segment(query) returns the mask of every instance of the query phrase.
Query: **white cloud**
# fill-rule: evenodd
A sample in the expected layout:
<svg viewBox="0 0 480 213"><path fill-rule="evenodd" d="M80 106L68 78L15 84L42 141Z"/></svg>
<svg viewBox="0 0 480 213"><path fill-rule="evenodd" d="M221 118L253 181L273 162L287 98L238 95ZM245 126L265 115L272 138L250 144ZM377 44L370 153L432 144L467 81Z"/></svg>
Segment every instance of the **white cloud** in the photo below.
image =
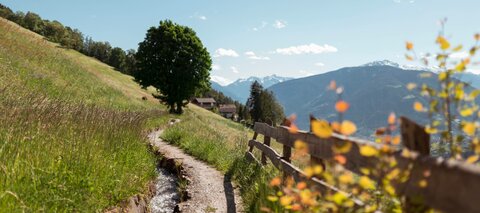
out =
<svg viewBox="0 0 480 213"><path fill-rule="evenodd" d="M480 69L474 69L470 68L466 70L466 72L470 72L476 74L480 74Z"/></svg>
<svg viewBox="0 0 480 213"><path fill-rule="evenodd" d="M325 66L325 64L321 62L318 62L313 65L321 67Z"/></svg>
<svg viewBox="0 0 480 213"><path fill-rule="evenodd" d="M275 53L286 55L290 55L309 54L316 54L327 53L338 52L338 50L336 47L326 44L323 45L323 46L312 43L311 44L305 45L293 46L285 48L279 48L275 50Z"/></svg>
<svg viewBox="0 0 480 213"><path fill-rule="evenodd" d="M195 12L194 15L190 16L190 18L198 19L203 21L207 20L207 17L205 15L201 15L197 12Z"/></svg>
<svg viewBox="0 0 480 213"><path fill-rule="evenodd" d="M460 52L456 52L450 55L450 58L455 59L464 59L470 56L468 52L464 51Z"/></svg>
<svg viewBox="0 0 480 213"><path fill-rule="evenodd" d="M279 20L275 20L275 23L273 25L274 28L280 29L285 28L287 23L285 21Z"/></svg>
<svg viewBox="0 0 480 213"><path fill-rule="evenodd" d="M415 0L393 0L393 2L398 3L407 3L407 2L412 4L415 3Z"/></svg>
<svg viewBox="0 0 480 213"><path fill-rule="evenodd" d="M270 58L265 56L258 56L252 51L248 51L244 53L249 59L256 60L270 60Z"/></svg>
<svg viewBox="0 0 480 213"><path fill-rule="evenodd" d="M239 73L238 69L234 66L231 66L230 68L233 73Z"/></svg>
<svg viewBox="0 0 480 213"><path fill-rule="evenodd" d="M221 70L221 66L217 64L212 64L212 70Z"/></svg>
<svg viewBox="0 0 480 213"><path fill-rule="evenodd" d="M268 22L264 21L262 21L261 25L257 27L252 28L253 31L257 31L261 30L267 26L268 24Z"/></svg>
<svg viewBox="0 0 480 213"><path fill-rule="evenodd" d="M213 81L221 85L221 86L225 86L233 82L232 80L219 76L210 76L211 80L212 81Z"/></svg>
<svg viewBox="0 0 480 213"><path fill-rule="evenodd" d="M220 48L216 50L214 55L212 56L217 57L221 57L225 56L230 57L237 57L239 56L237 52L232 49L228 49Z"/></svg>

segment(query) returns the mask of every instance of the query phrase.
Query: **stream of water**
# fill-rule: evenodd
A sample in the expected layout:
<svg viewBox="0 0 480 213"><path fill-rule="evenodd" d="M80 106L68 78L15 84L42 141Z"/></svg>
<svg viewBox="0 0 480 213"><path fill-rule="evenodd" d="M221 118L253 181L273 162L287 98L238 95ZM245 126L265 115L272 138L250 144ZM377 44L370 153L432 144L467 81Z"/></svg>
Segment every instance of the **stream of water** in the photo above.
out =
<svg viewBox="0 0 480 213"><path fill-rule="evenodd" d="M176 188L176 183L178 179L175 175L169 172L163 168L157 168L157 176L155 185L156 189L156 193L154 197L150 200L150 206L153 213L172 213L175 207L179 201L179 195Z"/></svg>

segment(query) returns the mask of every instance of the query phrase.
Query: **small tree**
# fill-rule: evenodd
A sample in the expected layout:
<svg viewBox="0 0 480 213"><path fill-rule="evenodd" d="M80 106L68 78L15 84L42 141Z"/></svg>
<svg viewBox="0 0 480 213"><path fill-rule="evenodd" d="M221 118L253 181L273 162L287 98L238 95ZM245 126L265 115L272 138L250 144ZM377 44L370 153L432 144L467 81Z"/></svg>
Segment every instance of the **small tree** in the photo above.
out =
<svg viewBox="0 0 480 213"><path fill-rule="evenodd" d="M137 65L137 70L133 73L137 82L144 87L153 86L157 89L160 95L155 96L170 108L170 112L180 114L183 112L182 107L186 105L189 99L198 91L209 87L209 72L211 69L211 59L207 50L191 28L176 24L169 20L161 21L159 27L151 27L147 32L145 40L139 44L138 51L136 55Z"/></svg>
<svg viewBox="0 0 480 213"><path fill-rule="evenodd" d="M262 114L262 109L261 104L262 106L261 99L261 94L263 90L263 86L258 82L254 81L251 86L250 91L250 95L247 101L246 105L250 114L251 118L253 122L257 122L261 120Z"/></svg>
<svg viewBox="0 0 480 213"><path fill-rule="evenodd" d="M265 122L269 120L275 123L279 123L283 120L285 116L283 111L283 107L278 103L275 97L271 91L265 90L261 84L256 81L251 85L250 96L246 104L250 113L253 122Z"/></svg>
<svg viewBox="0 0 480 213"><path fill-rule="evenodd" d="M128 74L129 75L133 75L136 64L136 60L135 57L136 51L132 49L128 49L126 53L125 64L124 73Z"/></svg>
<svg viewBox="0 0 480 213"><path fill-rule="evenodd" d="M110 58L109 56L108 64L114 67L118 70L122 72L124 72L125 71L126 55L125 51L118 47L116 47L111 50Z"/></svg>

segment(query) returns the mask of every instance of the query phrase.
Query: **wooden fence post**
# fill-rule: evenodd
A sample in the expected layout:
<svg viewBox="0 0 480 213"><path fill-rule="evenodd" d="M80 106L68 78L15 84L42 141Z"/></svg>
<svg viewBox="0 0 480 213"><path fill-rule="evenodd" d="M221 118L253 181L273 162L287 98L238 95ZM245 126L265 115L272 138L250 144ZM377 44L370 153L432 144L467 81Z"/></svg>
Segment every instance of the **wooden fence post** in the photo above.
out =
<svg viewBox="0 0 480 213"><path fill-rule="evenodd" d="M258 134L259 133L255 132L254 131L253 140L256 140L258 135ZM254 146L252 144L249 148L249 152L253 153Z"/></svg>
<svg viewBox="0 0 480 213"><path fill-rule="evenodd" d="M319 165L323 167L323 171L325 171L326 167L324 162L323 159L316 157L312 155L311 154L310 161L311 166L318 165ZM310 113L310 132L312 132L312 125L311 127L312 120L313 120L317 119L312 115Z"/></svg>
<svg viewBox="0 0 480 213"><path fill-rule="evenodd" d="M266 146L270 146L271 138L268 136L264 135L264 142L263 142ZM261 159L261 161L262 165L266 165L267 164L266 159L265 153L262 152ZM270 120L265 123L271 126L272 125L272 121Z"/></svg>
<svg viewBox="0 0 480 213"><path fill-rule="evenodd" d="M401 127L401 133L403 145L407 148L411 150L419 152L422 155L430 155L430 135L424 131L424 127L419 125L405 117L400 117Z"/></svg>
<svg viewBox="0 0 480 213"><path fill-rule="evenodd" d="M424 127L419 125L405 117L400 117L401 124L400 129L402 138L402 142L405 147L410 150L418 152L421 155L426 156L430 155L430 135L424 131ZM430 208L426 206L422 203L422 198L418 199L409 197L405 197L405 203L404 208L405 212L410 212L421 213L429 211Z"/></svg>

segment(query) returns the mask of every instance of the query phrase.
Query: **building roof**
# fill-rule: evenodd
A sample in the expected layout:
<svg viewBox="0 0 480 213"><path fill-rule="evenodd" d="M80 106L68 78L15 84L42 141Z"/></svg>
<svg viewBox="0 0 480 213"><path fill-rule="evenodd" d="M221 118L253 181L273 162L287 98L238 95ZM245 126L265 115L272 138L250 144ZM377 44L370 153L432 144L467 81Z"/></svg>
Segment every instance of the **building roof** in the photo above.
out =
<svg viewBox="0 0 480 213"><path fill-rule="evenodd" d="M227 104L229 105L221 105L219 108L219 112L222 113L235 113L236 111L236 106L232 104Z"/></svg>
<svg viewBox="0 0 480 213"><path fill-rule="evenodd" d="M216 101L212 98L195 98L196 102L201 103L216 103Z"/></svg>

